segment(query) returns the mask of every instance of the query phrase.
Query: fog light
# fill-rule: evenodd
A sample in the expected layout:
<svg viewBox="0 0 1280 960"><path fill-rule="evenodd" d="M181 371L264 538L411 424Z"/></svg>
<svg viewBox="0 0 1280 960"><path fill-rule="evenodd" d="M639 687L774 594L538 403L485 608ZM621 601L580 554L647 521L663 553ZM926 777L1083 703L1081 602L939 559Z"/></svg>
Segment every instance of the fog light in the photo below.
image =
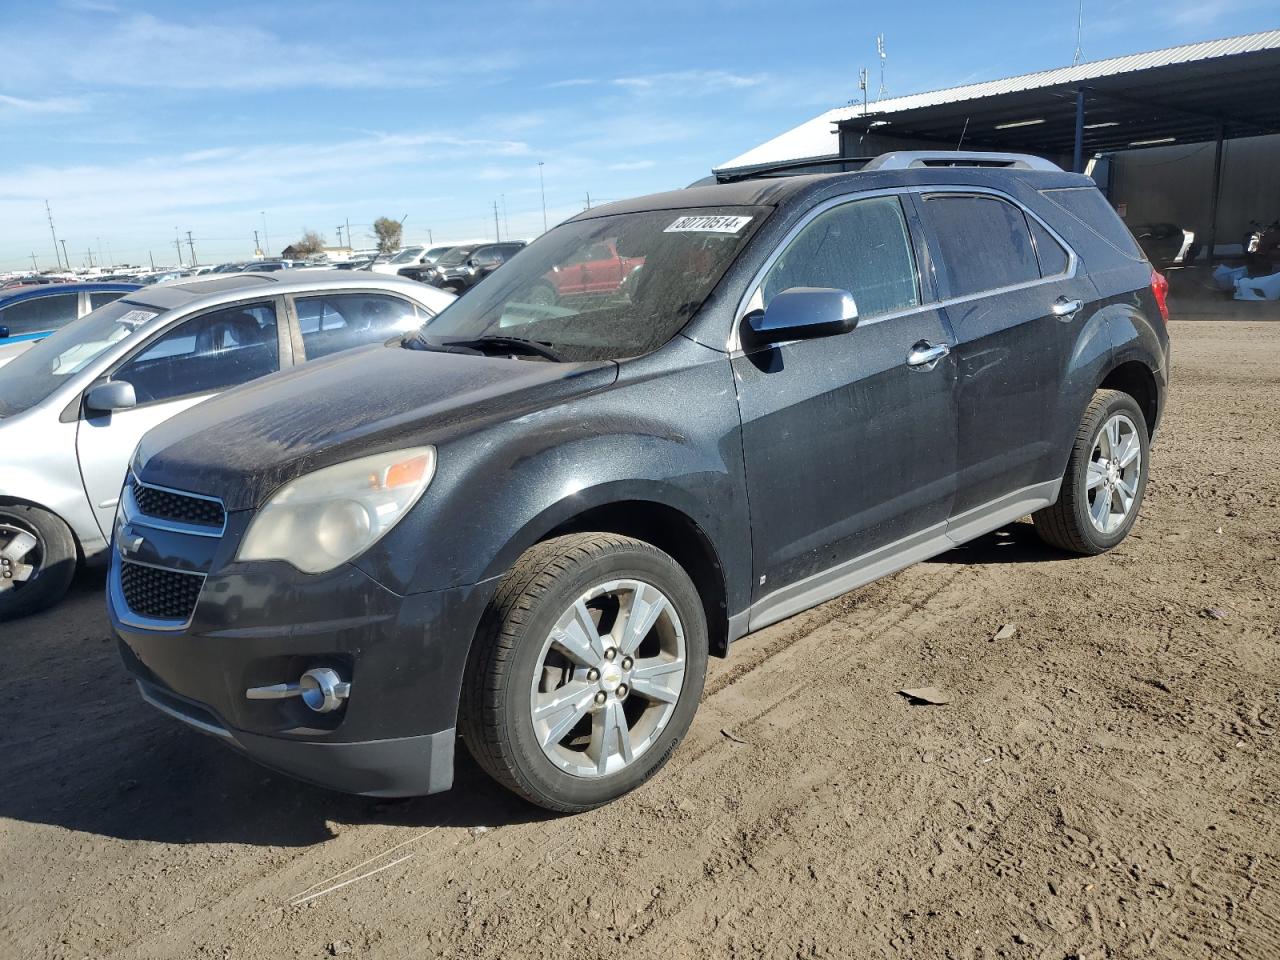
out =
<svg viewBox="0 0 1280 960"><path fill-rule="evenodd" d="M350 692L350 683L342 680L336 671L330 668L323 667L310 669L302 675L298 683L300 695L305 705L312 710L319 713L331 712L339 708L348 697Z"/></svg>

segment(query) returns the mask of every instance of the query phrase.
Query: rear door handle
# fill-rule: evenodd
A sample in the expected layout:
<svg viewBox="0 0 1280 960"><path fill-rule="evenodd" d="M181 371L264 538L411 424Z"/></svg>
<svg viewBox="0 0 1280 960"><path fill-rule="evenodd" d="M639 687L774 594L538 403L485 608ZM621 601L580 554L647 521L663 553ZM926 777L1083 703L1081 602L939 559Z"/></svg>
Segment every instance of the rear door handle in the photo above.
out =
<svg viewBox="0 0 1280 960"><path fill-rule="evenodd" d="M928 341L922 340L913 345L906 358L907 366L928 370L933 369L937 361L949 355L950 349L949 345L944 343L932 344Z"/></svg>
<svg viewBox="0 0 1280 960"><path fill-rule="evenodd" d="M1064 296L1060 296L1052 303L1051 310L1054 316L1063 320L1070 320L1083 306L1083 301L1079 299L1070 299Z"/></svg>

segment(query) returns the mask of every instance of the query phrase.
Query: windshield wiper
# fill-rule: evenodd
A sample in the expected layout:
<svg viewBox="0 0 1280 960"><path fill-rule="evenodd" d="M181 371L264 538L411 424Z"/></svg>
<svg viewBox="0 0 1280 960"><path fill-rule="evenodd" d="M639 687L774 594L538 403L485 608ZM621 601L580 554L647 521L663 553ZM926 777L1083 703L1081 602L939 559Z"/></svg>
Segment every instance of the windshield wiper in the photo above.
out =
<svg viewBox="0 0 1280 960"><path fill-rule="evenodd" d="M487 335L471 339L451 340L444 343L445 347L465 347L483 351L490 346L495 347L520 350L537 355L556 362L564 362L564 358L558 352L541 342L523 338L499 335Z"/></svg>

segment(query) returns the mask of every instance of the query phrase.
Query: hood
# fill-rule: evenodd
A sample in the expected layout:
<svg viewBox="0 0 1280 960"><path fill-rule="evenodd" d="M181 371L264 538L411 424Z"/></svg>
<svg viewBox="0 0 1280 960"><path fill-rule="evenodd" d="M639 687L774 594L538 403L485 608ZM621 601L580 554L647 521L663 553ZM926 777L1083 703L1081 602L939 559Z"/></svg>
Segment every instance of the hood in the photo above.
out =
<svg viewBox="0 0 1280 960"><path fill-rule="evenodd" d="M563 363L375 346L343 352L251 383L186 410L144 434L135 457L148 483L220 497L228 510L255 508L282 484L314 469L381 451L432 443L440 444L483 427L486 422L518 416L609 385L618 375L614 362Z"/></svg>

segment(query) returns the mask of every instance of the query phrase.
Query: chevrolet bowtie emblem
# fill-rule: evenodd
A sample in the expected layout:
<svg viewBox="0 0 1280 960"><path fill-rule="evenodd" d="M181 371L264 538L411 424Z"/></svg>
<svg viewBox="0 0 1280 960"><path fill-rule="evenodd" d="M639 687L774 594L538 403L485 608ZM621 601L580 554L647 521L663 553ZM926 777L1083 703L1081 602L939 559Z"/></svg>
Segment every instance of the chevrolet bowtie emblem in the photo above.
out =
<svg viewBox="0 0 1280 960"><path fill-rule="evenodd" d="M120 548L122 554L136 554L146 542L143 537L137 535L121 539Z"/></svg>

